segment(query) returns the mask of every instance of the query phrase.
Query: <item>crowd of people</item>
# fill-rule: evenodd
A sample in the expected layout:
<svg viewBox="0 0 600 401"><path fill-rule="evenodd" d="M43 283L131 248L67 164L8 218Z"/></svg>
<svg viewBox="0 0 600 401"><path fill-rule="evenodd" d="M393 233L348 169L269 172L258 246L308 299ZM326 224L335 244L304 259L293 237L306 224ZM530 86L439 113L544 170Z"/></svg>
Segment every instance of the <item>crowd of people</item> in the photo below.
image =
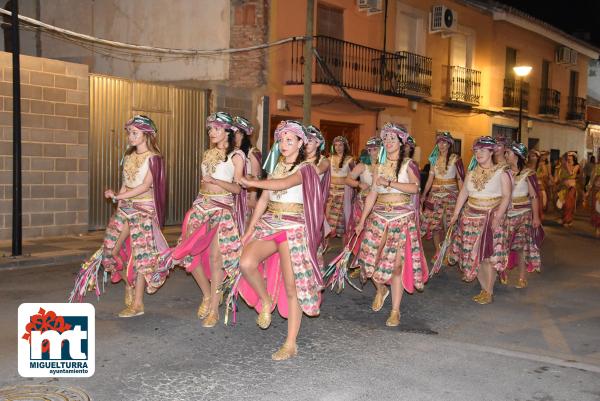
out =
<svg viewBox="0 0 600 401"><path fill-rule="evenodd" d="M200 192L185 215L178 243L170 248L161 232L166 201L165 164L158 145L158 128L147 116L136 115L125 125L129 145L122 162L122 187L117 191L107 189L103 195L117 205L107 227L102 247L83 263L69 301L81 301L88 290L100 294L101 270L109 274L113 283L125 280L125 307L118 315L124 318L144 315L143 295L156 292L178 265L193 276L203 295L196 314L204 327L213 327L221 320L234 320L241 299L258 313L256 323L262 330L269 327L274 309L289 322L285 343L271 357L277 361L297 355L296 341L303 315L319 316L324 289L335 280L360 279L363 284L370 280L376 289L371 310L380 311L391 293L391 308L385 325L392 327L400 325L400 308L403 292L423 291L428 280L444 265L458 265L466 282L478 280L481 290L472 300L480 304L492 303L497 279L506 284L509 269L518 271L517 289L527 287L527 273L541 270L542 213L553 203L563 210L562 224L571 225L576 204L580 171L575 154L567 153L553 174L544 153L529 150L522 144L482 136L473 143L473 157L466 168L459 155L453 152L454 139L449 132L439 133L429 159L429 174L422 186L420 169L413 159L416 143L405 127L391 122L382 127L378 136L368 139L359 160L353 160L347 138L334 137L327 157L325 138L318 128L285 119L275 128L273 146L264 161L260 152L251 145L253 127L247 119L218 111L207 118L210 147L202 156ZM598 166L583 171L590 176L586 183L586 196L600 204L600 174ZM323 259L332 237L342 237L344 252L328 262ZM433 240L435 252L429 263L424 253L423 240ZM598 232L600 217L597 208L592 218Z"/></svg>

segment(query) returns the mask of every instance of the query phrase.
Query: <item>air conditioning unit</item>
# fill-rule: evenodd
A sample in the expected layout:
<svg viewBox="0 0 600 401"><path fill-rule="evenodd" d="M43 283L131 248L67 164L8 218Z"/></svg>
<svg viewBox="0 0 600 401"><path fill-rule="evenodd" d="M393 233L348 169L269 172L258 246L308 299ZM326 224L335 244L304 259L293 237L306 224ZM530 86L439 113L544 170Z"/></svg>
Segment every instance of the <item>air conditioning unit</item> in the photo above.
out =
<svg viewBox="0 0 600 401"><path fill-rule="evenodd" d="M383 10L383 0L357 0L357 6L359 11L366 11L367 15L371 15L381 13Z"/></svg>
<svg viewBox="0 0 600 401"><path fill-rule="evenodd" d="M441 32L456 32L458 23L457 18L457 13L453 10L442 5L432 6L432 11L430 14L430 32L434 33Z"/></svg>
<svg viewBox="0 0 600 401"><path fill-rule="evenodd" d="M565 46L557 47L556 54L556 64L569 64L573 65L577 64L578 53L574 50Z"/></svg>
<svg viewBox="0 0 600 401"><path fill-rule="evenodd" d="M357 6L360 12L361 11L367 11L367 10L369 7L369 0L357 0Z"/></svg>

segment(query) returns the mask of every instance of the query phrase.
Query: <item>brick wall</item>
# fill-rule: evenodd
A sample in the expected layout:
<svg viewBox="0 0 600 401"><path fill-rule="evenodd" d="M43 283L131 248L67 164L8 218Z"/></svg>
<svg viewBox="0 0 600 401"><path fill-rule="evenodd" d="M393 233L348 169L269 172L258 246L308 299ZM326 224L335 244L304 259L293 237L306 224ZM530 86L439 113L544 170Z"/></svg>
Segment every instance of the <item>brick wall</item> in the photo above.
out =
<svg viewBox="0 0 600 401"><path fill-rule="evenodd" d="M22 56L21 60L23 203L23 238L43 237L81 233L88 229L88 147L89 91L88 66L37 57ZM12 215L12 57L10 53L0 52L0 239L11 238Z"/></svg>
<svg viewBox="0 0 600 401"><path fill-rule="evenodd" d="M241 48L266 43L267 39L268 15L267 0L231 0L231 8L230 43L230 48ZM250 52L236 53L231 55L230 64L229 85L236 87L255 88L265 84L266 80L266 50L258 50Z"/></svg>

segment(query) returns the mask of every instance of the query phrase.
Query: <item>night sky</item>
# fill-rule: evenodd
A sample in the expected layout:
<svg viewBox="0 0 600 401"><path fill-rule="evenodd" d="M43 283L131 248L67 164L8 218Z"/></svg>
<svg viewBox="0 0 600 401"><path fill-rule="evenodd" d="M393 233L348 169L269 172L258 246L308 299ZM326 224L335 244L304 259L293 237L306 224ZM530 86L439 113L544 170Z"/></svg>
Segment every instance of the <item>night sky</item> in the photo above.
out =
<svg viewBox="0 0 600 401"><path fill-rule="evenodd" d="M501 0L500 2L521 10L537 18L553 25L568 33L579 37L590 42L600 48L600 0L572 0L568 1L560 0L553 2L549 0ZM591 37L585 38L579 34L588 33Z"/></svg>

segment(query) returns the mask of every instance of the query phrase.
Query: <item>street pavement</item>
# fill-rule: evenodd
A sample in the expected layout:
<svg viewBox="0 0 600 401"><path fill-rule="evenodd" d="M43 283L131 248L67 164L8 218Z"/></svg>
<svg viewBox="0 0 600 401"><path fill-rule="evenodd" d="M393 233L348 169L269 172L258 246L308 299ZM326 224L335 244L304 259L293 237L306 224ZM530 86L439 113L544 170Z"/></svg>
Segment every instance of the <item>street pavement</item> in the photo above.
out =
<svg viewBox="0 0 600 401"><path fill-rule="evenodd" d="M95 400L379 400L575 401L600 400L600 241L593 239L589 230L577 229L567 230L551 223L546 226L547 235L542 252L543 273L530 275L528 288L521 290L498 284L494 304L481 306L469 299L478 292L478 285L462 283L456 269L448 268L430 280L423 293L403 296L401 326L390 329L384 325L390 306L390 297L380 313L370 311L374 288L368 283L361 294L349 287L340 295L327 290L319 318L304 317L298 343L299 357L283 362L272 362L270 356L285 339L286 321L275 314L270 329L262 331L254 323L256 313L241 302L237 325L203 329L194 314L202 296L193 279L182 270L176 270L157 294L145 298L145 316L120 320L115 314L122 309L123 285L110 285L99 302L91 295L87 300L96 306L96 374L90 379L24 379L17 374L17 306L24 302L64 302L69 292L78 266L74 264L3 271L0 283L0 318L3 328L0 332L0 400L9 399L8 392L34 385L80 389ZM586 227L582 220L575 227Z"/></svg>

